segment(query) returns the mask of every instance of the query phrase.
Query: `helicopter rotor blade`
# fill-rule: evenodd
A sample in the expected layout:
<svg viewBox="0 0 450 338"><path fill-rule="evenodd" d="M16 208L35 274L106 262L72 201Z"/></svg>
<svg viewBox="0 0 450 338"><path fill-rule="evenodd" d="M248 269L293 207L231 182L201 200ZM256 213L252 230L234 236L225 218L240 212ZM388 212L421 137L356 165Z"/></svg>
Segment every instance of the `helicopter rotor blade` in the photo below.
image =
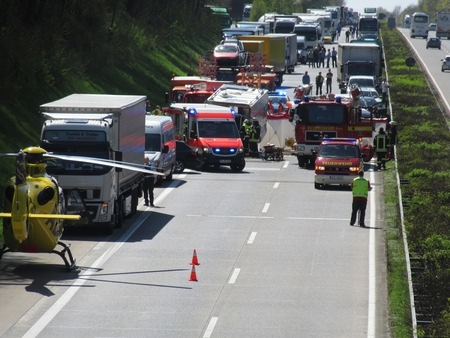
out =
<svg viewBox="0 0 450 338"><path fill-rule="evenodd" d="M15 157L19 155L19 153L17 152L15 153L0 153L0 157Z"/></svg>
<svg viewBox="0 0 450 338"><path fill-rule="evenodd" d="M32 219L55 219L70 220L74 221L76 220L80 220L81 216L79 215L56 214L55 214L26 214L27 218ZM10 218L12 217L12 213L0 213L0 217L6 218Z"/></svg>
<svg viewBox="0 0 450 338"><path fill-rule="evenodd" d="M159 172L147 169L148 167L138 164L124 164L124 162L108 160L101 159L89 157L74 156L66 155L52 154L48 153L43 155L44 158L50 159L54 158L64 160L79 162L89 163L96 164L125 169L132 170L145 173L163 176L164 174Z"/></svg>

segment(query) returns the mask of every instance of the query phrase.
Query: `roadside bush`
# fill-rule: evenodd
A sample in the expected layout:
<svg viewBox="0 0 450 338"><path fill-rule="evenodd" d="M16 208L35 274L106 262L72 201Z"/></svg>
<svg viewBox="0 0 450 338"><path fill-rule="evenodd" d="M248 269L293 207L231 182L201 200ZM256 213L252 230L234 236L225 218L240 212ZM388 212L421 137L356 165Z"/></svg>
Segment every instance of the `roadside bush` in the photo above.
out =
<svg viewBox="0 0 450 338"><path fill-rule="evenodd" d="M387 30L384 22L382 31L387 68L389 73L390 93L394 117L399 126L397 152L399 176L408 180L409 184L402 186L402 192L406 206L404 212L408 243L411 257L416 257L425 261L426 269L417 279L420 286L415 292L427 294L432 305L431 314L433 321L430 326L418 328L419 336L424 335L439 337L449 336L450 328L450 308L449 303L450 291L450 158L447 153L450 148L450 136L445 115L440 108L438 100L423 75L424 71L417 65L409 69L405 64L405 58L415 56L406 46L400 33L396 30Z"/></svg>

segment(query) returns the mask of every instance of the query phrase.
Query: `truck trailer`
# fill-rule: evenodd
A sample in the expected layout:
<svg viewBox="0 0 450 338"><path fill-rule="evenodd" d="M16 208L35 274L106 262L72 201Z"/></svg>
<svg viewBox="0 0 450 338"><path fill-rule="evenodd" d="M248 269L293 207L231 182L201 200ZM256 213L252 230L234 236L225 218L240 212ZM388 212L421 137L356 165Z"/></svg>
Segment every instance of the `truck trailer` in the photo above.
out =
<svg viewBox="0 0 450 338"><path fill-rule="evenodd" d="M436 37L449 39L450 37L450 13L442 12L438 12L436 18Z"/></svg>
<svg viewBox="0 0 450 338"><path fill-rule="evenodd" d="M40 142L41 147L56 154L73 155L119 161L142 165L144 160L146 96L89 94L73 94L61 99L41 105L40 110L43 121ZM120 227L124 218L135 213L141 193L143 174L133 170L114 168L108 166L70 161L55 160L47 165L47 172L56 177L63 190L67 200L82 207L83 216L80 221L68 224L78 226L96 226L110 232L116 227ZM71 213L70 204L67 211Z"/></svg>
<svg viewBox="0 0 450 338"><path fill-rule="evenodd" d="M265 64L273 66L273 72L277 74L277 78L276 82L277 86L281 86L283 80L283 76L286 71L286 39L283 34L277 34L272 33L259 36L239 36L238 39L242 41L263 41L264 43ZM295 54L296 52L296 41L294 44Z"/></svg>

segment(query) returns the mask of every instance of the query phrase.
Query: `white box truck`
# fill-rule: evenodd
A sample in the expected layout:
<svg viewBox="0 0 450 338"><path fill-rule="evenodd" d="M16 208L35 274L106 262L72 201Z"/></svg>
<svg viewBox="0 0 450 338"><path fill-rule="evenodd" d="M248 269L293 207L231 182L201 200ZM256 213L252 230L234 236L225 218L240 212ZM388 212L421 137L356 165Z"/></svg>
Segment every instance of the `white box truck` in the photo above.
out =
<svg viewBox="0 0 450 338"><path fill-rule="evenodd" d="M43 121L40 144L46 151L58 154L82 156L127 162L140 165L144 163L146 97L129 95L73 94L63 98L40 106L40 111ZM71 212L70 205L81 209L83 217L79 222L71 224L78 226L93 226L102 227L107 232L111 232L116 227L120 227L124 218L135 213L141 193L143 174L140 172L95 164L56 160L47 165L48 173L55 176L63 189L69 204L67 212Z"/></svg>
<svg viewBox="0 0 450 338"><path fill-rule="evenodd" d="M436 28L436 37L449 39L450 37L450 13L443 12L439 12L437 13Z"/></svg>
<svg viewBox="0 0 450 338"><path fill-rule="evenodd" d="M377 83L382 73L381 56L381 49L379 45L375 43L340 43L338 46L338 54L337 65L338 69L337 76L337 80L342 93L346 93L347 82L350 76L357 75L373 76L375 83Z"/></svg>

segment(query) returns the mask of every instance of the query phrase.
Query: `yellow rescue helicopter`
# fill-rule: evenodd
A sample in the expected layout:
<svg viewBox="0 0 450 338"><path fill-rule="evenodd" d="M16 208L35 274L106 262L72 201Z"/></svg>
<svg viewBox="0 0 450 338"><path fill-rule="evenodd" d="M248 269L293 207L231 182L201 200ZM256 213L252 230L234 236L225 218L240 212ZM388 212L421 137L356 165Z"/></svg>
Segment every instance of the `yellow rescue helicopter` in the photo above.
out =
<svg viewBox="0 0 450 338"><path fill-rule="evenodd" d="M80 215L66 215L66 199L60 186L55 178L46 173L47 161L57 159L91 163L133 170L156 175L162 175L161 173L150 170L148 166L124 162L86 157L60 155L48 153L42 147L29 147L16 153L0 153L0 157L16 157L16 173L7 183L4 193L3 211L0 215L3 219L3 227L4 243L0 250L0 260L5 252L51 253L57 254L63 259L66 266L69 270L77 269L76 262L72 255L69 246L60 241L63 231L65 221L75 221L80 219ZM61 251L56 249L57 245L62 247Z"/></svg>

